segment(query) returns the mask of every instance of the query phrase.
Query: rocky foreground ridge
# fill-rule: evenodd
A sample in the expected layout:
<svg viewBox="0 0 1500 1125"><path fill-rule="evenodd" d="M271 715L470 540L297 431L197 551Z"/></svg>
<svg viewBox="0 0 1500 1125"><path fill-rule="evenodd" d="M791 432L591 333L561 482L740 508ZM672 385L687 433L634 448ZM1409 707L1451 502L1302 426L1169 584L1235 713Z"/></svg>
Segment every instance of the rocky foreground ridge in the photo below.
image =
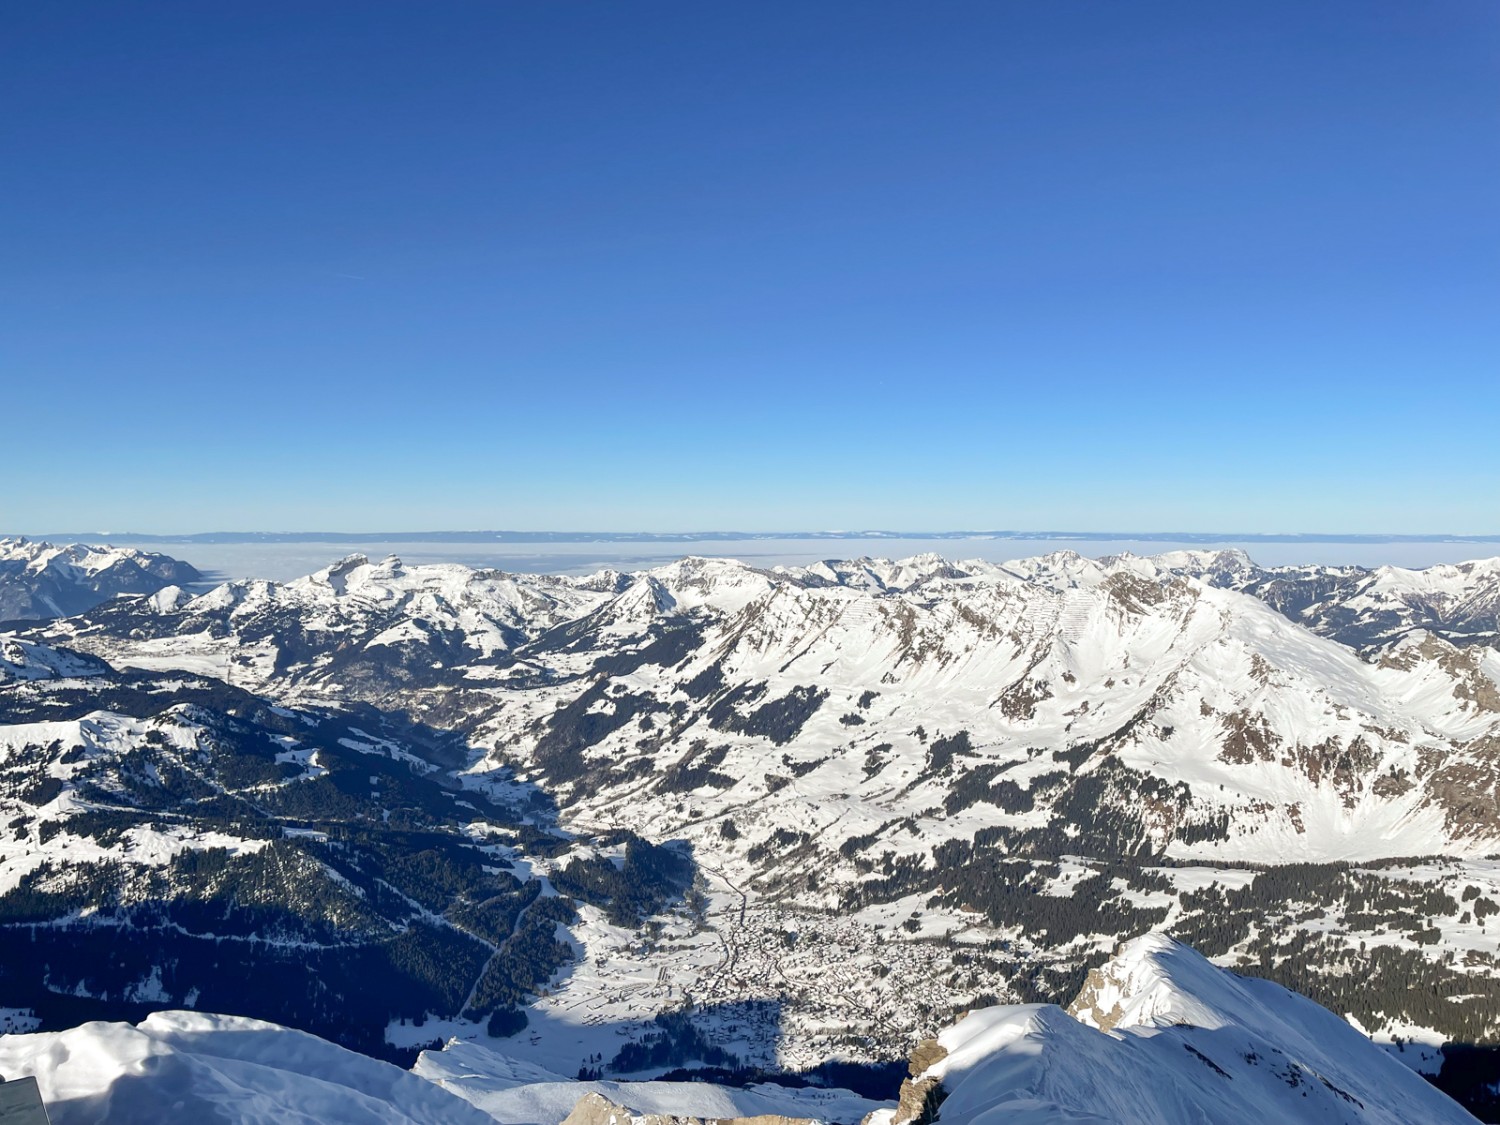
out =
<svg viewBox="0 0 1500 1125"><path fill-rule="evenodd" d="M1109 1121L1119 1125L1212 1122L1216 1125L1258 1125L1265 1122L1330 1122L1392 1125L1472 1122L1475 1118L1331 1012L1277 985L1220 970L1187 946L1155 933L1129 942L1108 963L1090 973L1087 983L1066 1010L1050 1005L1011 1005L978 1010L916 1050L897 1108L873 1113L865 1125L924 1125L929 1122L1005 1125Z"/></svg>

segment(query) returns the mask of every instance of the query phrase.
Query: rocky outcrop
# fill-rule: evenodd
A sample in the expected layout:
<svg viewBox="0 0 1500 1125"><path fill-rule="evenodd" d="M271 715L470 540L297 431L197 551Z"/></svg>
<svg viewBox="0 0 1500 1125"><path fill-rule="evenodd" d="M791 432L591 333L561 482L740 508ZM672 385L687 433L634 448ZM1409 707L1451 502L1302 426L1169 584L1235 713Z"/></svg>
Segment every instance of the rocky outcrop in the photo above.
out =
<svg viewBox="0 0 1500 1125"><path fill-rule="evenodd" d="M940 1076L926 1074L932 1067L946 1058L948 1051L935 1039L928 1039L920 1042L910 1055L909 1076L902 1084L895 1113L890 1119L890 1125L925 1125L935 1119L939 1108L946 1096Z"/></svg>
<svg viewBox="0 0 1500 1125"><path fill-rule="evenodd" d="M932 1066L941 1061L947 1056L947 1050L935 1039L924 1039L912 1051L909 1062L910 1075L914 1078L919 1076Z"/></svg>
<svg viewBox="0 0 1500 1125"><path fill-rule="evenodd" d="M1068 1014L1105 1032L1112 1031L1124 1014L1122 1006L1117 998L1111 996L1110 1005L1107 1010L1103 1007L1101 997L1113 982L1107 978L1103 969L1095 968L1090 970L1083 986L1075 998L1065 1009Z"/></svg>
<svg viewBox="0 0 1500 1125"><path fill-rule="evenodd" d="M572 1112L561 1125L821 1125L814 1119L789 1117L777 1114L727 1118L702 1118L650 1113L638 1114L592 1091L580 1099Z"/></svg>

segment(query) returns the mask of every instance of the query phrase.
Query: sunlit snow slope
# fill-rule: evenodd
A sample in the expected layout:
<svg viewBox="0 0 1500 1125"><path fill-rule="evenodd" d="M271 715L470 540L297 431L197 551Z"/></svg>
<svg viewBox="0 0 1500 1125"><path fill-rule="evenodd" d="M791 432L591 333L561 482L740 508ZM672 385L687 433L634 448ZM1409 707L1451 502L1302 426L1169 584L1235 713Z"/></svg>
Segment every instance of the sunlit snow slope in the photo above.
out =
<svg viewBox="0 0 1500 1125"><path fill-rule="evenodd" d="M1002 1006L974 1012L938 1038L946 1054L918 1077L939 1078L946 1092L937 1120L962 1125L1044 1125L1111 1122L1120 1125L1264 1125L1269 1122L1356 1125L1439 1125L1474 1121L1468 1113L1328 1011L1272 983L1240 977L1211 965L1191 949L1155 934L1130 943L1092 978L1069 1013L1049 1005Z"/></svg>

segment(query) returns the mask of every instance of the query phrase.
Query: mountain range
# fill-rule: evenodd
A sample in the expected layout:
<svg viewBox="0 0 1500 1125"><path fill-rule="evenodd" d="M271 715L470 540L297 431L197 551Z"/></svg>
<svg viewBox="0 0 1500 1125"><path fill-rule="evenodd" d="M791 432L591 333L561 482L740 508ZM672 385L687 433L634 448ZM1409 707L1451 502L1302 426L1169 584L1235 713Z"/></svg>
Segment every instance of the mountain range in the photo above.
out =
<svg viewBox="0 0 1500 1125"><path fill-rule="evenodd" d="M1306 994L1485 1114L1493 1108L1500 943L1500 814L1500 559L1431 568L1259 567L1239 551L1198 551L1092 560L1066 552L1003 564L926 556L770 568L692 557L646 571L564 578L350 557L296 582L233 581L202 592L180 579L0 635L0 966L12 1026L58 1028L183 1006L288 1024L395 1063L457 1036L560 1075L633 1076L696 1062L739 1080L859 1063L854 1087L886 1080L890 1064L972 1007L1069 1003L1125 937L1170 932L1221 964ZM985 1042L1077 1033L1045 1006L982 1032ZM1174 1049L1240 1072L1191 1037Z"/></svg>
<svg viewBox="0 0 1500 1125"><path fill-rule="evenodd" d="M19 538L0 538L0 622L54 617L83 612L112 597L124 594L149 594L167 584L193 584L203 578L193 566L163 554L124 548L94 547L77 544L62 546Z"/></svg>

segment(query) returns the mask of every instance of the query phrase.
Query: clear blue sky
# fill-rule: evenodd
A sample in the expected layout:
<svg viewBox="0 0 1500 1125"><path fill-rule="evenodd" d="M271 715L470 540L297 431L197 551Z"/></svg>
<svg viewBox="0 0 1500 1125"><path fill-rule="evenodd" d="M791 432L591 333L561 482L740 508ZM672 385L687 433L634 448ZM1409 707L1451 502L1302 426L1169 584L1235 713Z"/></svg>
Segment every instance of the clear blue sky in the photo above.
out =
<svg viewBox="0 0 1500 1125"><path fill-rule="evenodd" d="M814 2L191 2L12 4L0 21L0 405L5 469L0 531L282 529L975 527L1494 532L1500 525L1500 6L1495 0Z"/></svg>

